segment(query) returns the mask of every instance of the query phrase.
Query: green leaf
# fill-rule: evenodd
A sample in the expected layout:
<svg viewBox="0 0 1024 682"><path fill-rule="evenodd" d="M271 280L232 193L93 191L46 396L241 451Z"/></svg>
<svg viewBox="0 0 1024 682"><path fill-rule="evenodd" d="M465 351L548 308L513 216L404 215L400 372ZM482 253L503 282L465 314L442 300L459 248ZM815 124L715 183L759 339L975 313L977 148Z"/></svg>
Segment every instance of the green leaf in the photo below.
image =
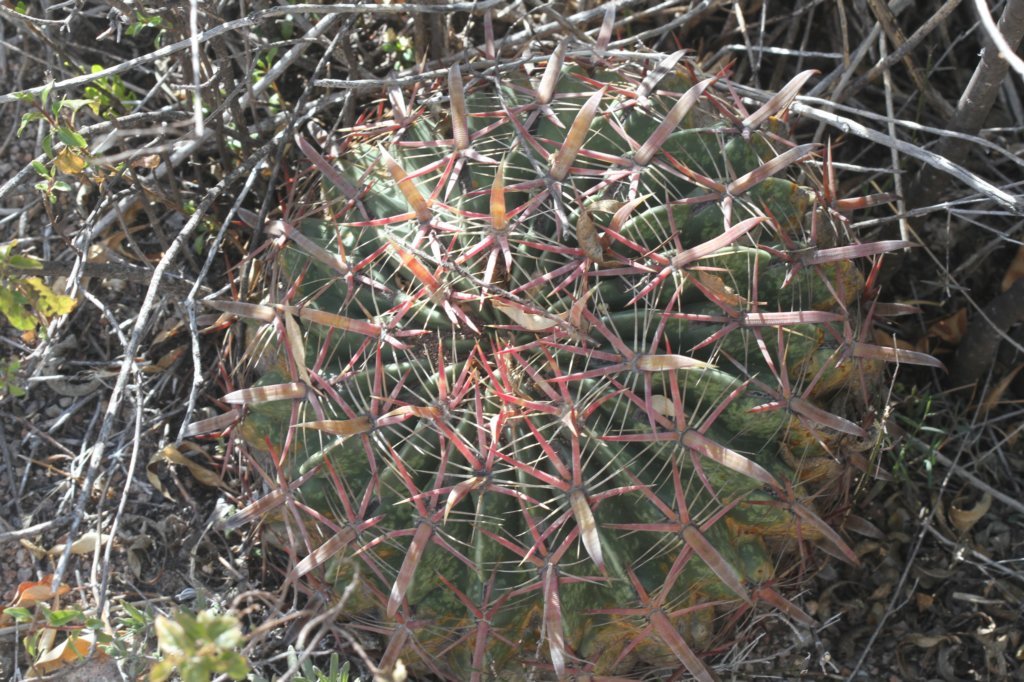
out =
<svg viewBox="0 0 1024 682"><path fill-rule="evenodd" d="M175 620L158 615L155 620L154 625L160 650L166 654L180 654L188 650L189 646L189 639L185 633L185 629L180 623Z"/></svg>
<svg viewBox="0 0 1024 682"><path fill-rule="evenodd" d="M212 676L212 672L207 665L201 663L197 664L190 663L181 667L180 674L183 682L209 682Z"/></svg>
<svg viewBox="0 0 1024 682"><path fill-rule="evenodd" d="M52 135L48 133L43 139L41 144L45 154L50 158L54 158Z"/></svg>
<svg viewBox="0 0 1024 682"><path fill-rule="evenodd" d="M55 191L70 192L71 188L69 184L63 181L55 181L52 188Z"/></svg>
<svg viewBox="0 0 1024 682"><path fill-rule="evenodd" d="M130 603L123 600L119 603L133 621L140 625L145 625L148 623L148 619L144 613Z"/></svg>
<svg viewBox="0 0 1024 682"><path fill-rule="evenodd" d="M37 320L24 308L29 302L22 295L11 289L0 286L0 311L7 319L10 324L20 331L27 331L34 330L37 326Z"/></svg>
<svg viewBox="0 0 1024 682"><path fill-rule="evenodd" d="M51 177L50 172L46 165L36 159L31 162L32 167L40 176L48 179Z"/></svg>
<svg viewBox="0 0 1024 682"><path fill-rule="evenodd" d="M246 659L242 655L233 652L229 652L219 671L225 673L234 680L241 680L245 679L249 671L249 665Z"/></svg>
<svg viewBox="0 0 1024 682"><path fill-rule="evenodd" d="M81 108L90 104L93 101L89 99L62 99L59 106L63 109L70 109L74 112Z"/></svg>
<svg viewBox="0 0 1024 682"><path fill-rule="evenodd" d="M51 611L45 608L44 613L44 617L48 625L52 627L61 627L81 618L83 614L80 610L74 609L68 609Z"/></svg>
<svg viewBox="0 0 1024 682"><path fill-rule="evenodd" d="M31 611L23 607L9 607L3 610L3 613L18 622L29 622L33 619L33 615Z"/></svg>
<svg viewBox="0 0 1024 682"><path fill-rule="evenodd" d="M44 630L40 630L27 637L24 640L25 649L31 659L35 659L38 652L38 646L40 638Z"/></svg>
<svg viewBox="0 0 1024 682"><path fill-rule="evenodd" d="M149 678L151 682L164 682L175 672L175 661L168 659L157 662L150 671Z"/></svg>
<svg viewBox="0 0 1024 682"><path fill-rule="evenodd" d="M19 138L29 123L40 120L45 118L41 112L35 111L25 113L22 117L20 124L16 134Z"/></svg>
<svg viewBox="0 0 1024 682"><path fill-rule="evenodd" d="M27 12L27 4L23 0L19 0L14 7L14 11L20 14L25 15Z"/></svg>
<svg viewBox="0 0 1024 682"><path fill-rule="evenodd" d="M20 269L38 269L42 268L42 263L37 259L33 257L15 254L10 256L7 262L12 267Z"/></svg>
<svg viewBox="0 0 1024 682"><path fill-rule="evenodd" d="M44 86L40 93L41 108L45 110L47 106L50 94L55 83L56 82L52 80Z"/></svg>
<svg viewBox="0 0 1024 682"><path fill-rule="evenodd" d="M76 148L86 148L89 144L82 135L67 126L60 126L57 130L58 136L63 143L69 147Z"/></svg>

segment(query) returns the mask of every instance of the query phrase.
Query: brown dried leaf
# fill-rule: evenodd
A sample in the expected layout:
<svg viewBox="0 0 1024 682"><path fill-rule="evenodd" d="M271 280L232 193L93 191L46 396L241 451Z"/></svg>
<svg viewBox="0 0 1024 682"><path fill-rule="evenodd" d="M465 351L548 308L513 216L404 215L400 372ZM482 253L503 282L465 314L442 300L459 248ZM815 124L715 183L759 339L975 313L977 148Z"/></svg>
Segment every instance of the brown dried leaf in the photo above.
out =
<svg viewBox="0 0 1024 682"><path fill-rule="evenodd" d="M1021 245L1018 249L1017 253L1007 269L1001 283L1001 291L1005 292L1011 288L1016 281L1024 277L1024 245Z"/></svg>
<svg viewBox="0 0 1024 682"><path fill-rule="evenodd" d="M603 248L595 226L588 212L585 208L581 208L578 220L576 226L576 237L580 248L588 259L597 262L603 261Z"/></svg>
<svg viewBox="0 0 1024 682"><path fill-rule="evenodd" d="M889 348L894 348L902 350L921 350L916 346L905 340L899 338L881 329L873 329L872 333L875 344Z"/></svg>
<svg viewBox="0 0 1024 682"><path fill-rule="evenodd" d="M51 574L38 581L28 581L20 583L17 588L14 602L9 606L28 608L40 602L47 602L55 597L64 595L70 591L70 586L62 583L56 591L52 590L52 585L54 576Z"/></svg>
<svg viewBox="0 0 1024 682"><path fill-rule="evenodd" d="M956 642L957 638L953 636L939 635L925 635L921 633L911 633L905 637L903 641L924 649L929 649L951 641Z"/></svg>
<svg viewBox="0 0 1024 682"><path fill-rule="evenodd" d="M952 346L958 346L963 337L966 333L968 325L967 311L965 307L955 313L934 323L928 328L927 337L938 339Z"/></svg>
<svg viewBox="0 0 1024 682"><path fill-rule="evenodd" d="M133 168L138 168L153 169L160 165L161 159L160 154L147 154L136 157L131 160L130 165Z"/></svg>
<svg viewBox="0 0 1024 682"><path fill-rule="evenodd" d="M1005 393L1022 368L1024 368L1024 363L1018 365L993 385L986 395L979 407L979 412L984 415L1001 402Z"/></svg>
<svg viewBox="0 0 1024 682"><path fill-rule="evenodd" d="M992 495L985 491L981 500L977 502L974 506L968 509L960 507L955 500L949 510L949 518L952 525L961 533L966 533L970 531L991 508L992 500Z"/></svg>
<svg viewBox="0 0 1024 682"><path fill-rule="evenodd" d="M168 445L152 456L147 464L146 471L147 478L151 485L168 499L173 500L160 480L157 474L158 465L162 462L184 466L188 469L195 479L204 485L211 487L225 488L226 486L220 476L187 457L175 445ZM205 452L198 446L188 442L183 442L182 447L205 456Z"/></svg>
<svg viewBox="0 0 1024 682"><path fill-rule="evenodd" d="M734 307L746 307L747 300L725 284L724 280L719 276L709 272L700 270L696 270L694 273L697 279L704 287L712 292L716 295L715 300Z"/></svg>

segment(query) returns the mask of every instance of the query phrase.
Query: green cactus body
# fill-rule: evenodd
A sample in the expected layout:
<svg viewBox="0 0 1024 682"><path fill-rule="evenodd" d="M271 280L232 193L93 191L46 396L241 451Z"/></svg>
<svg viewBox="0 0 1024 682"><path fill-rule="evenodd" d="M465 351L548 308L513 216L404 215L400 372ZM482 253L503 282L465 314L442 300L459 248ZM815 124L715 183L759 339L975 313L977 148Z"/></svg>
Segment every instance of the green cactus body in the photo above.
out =
<svg viewBox="0 0 1024 682"><path fill-rule="evenodd" d="M679 66L650 86L654 61L634 58L551 68L544 88L520 73L466 77L454 66L447 87L418 93L400 119L370 119L346 137L323 190L322 217L297 221L278 245L273 303L279 352L260 385L306 384L302 395L271 403L265 394L248 394L243 438L274 454L288 479L309 476L293 495L318 515L298 569L344 586L361 581L346 610L355 625L390 634L385 658L448 679L546 679L578 674L658 677L681 665L697 679L712 679L702 654L726 645L740 612L775 609L803 623L812 620L777 592L820 543L855 562L854 554L830 527L839 497L815 499L824 482L800 476L800 461L825 458L842 471L846 445L862 438L863 400L878 375L878 362L860 361L866 266L822 250L849 243L842 217L825 205L812 150L786 141L786 122L761 115L751 129L708 80L692 81ZM308 157L326 163L306 142Z"/></svg>

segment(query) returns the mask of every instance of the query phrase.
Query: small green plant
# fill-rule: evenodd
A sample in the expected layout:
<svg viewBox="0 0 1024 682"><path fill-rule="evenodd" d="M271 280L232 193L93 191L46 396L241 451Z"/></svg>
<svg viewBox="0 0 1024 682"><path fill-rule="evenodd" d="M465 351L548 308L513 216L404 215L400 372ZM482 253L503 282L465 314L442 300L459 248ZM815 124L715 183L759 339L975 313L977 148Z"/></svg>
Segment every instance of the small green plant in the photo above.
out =
<svg viewBox="0 0 1024 682"><path fill-rule="evenodd" d="M42 179L34 186L54 204L57 200L56 192L70 192L70 184L58 178L58 173L73 176L81 174L90 167L87 139L76 129L75 117L79 109L92 103L90 99L72 99L64 98L51 100L50 96L53 85L52 81L41 92L38 100L30 93L20 93L19 99L34 108L23 115L17 132L19 137L29 124L38 121L46 121L50 130L44 137L41 144L49 163L33 160L32 167ZM60 148L55 148L55 142L63 143Z"/></svg>
<svg viewBox="0 0 1024 682"><path fill-rule="evenodd" d="M124 102L133 98L119 75L107 77L100 77L84 88L84 93L88 102L88 106L96 116L100 116L106 119L111 119L125 112ZM105 68L99 64L93 64L89 72L96 74Z"/></svg>
<svg viewBox="0 0 1024 682"><path fill-rule="evenodd" d="M291 679L295 682L350 682L350 661L341 662L339 655L335 652L330 657L327 670L323 671L308 659L303 660L299 667L301 672ZM289 648L287 659L290 668L294 668L299 659L297 653L293 648ZM360 682L358 677L353 682Z"/></svg>
<svg viewBox="0 0 1024 682"><path fill-rule="evenodd" d="M55 674L65 667L96 654L103 656L107 655L107 648L114 640L103 621L89 614L77 606L59 608L59 599L70 591L66 585L52 591L52 575L37 582L24 582L19 585L14 605L4 608L0 614L0 627L14 622L25 628L21 633L23 646L30 661L29 676L33 678Z"/></svg>
<svg viewBox="0 0 1024 682"><path fill-rule="evenodd" d="M23 275L24 271L38 270L43 266L37 259L12 252L18 242L12 241L0 245L0 311L10 324L17 329L24 332L32 332L53 316L68 314L74 309L75 300L68 296L56 293L39 277ZM8 364L0 374L0 388L5 387L4 379L12 376L11 363ZM15 366L12 371L16 373L18 368Z"/></svg>
<svg viewBox="0 0 1024 682"><path fill-rule="evenodd" d="M157 15L147 16L139 12L135 12L135 21L131 23L124 33L131 38L137 35L147 28L157 29L159 33L158 35L163 33L162 28L162 17Z"/></svg>
<svg viewBox="0 0 1024 682"><path fill-rule="evenodd" d="M11 359L6 361L0 362L0 398L9 395L16 397L21 397L25 395L25 390L18 383L17 376L21 366L20 361Z"/></svg>
<svg viewBox="0 0 1024 682"><path fill-rule="evenodd" d="M408 36L397 34L392 28L387 28L384 33L381 46L381 50L386 53L393 53L399 65L404 68L415 65L415 54L413 42Z"/></svg>
<svg viewBox="0 0 1024 682"><path fill-rule="evenodd" d="M250 671L248 661L238 651L245 639L237 618L230 615L219 615L210 610L204 610L195 615L184 612L177 612L171 617L157 616L155 622L159 649L163 657L150 671L150 682L164 682L177 670L183 682L208 682L216 674L226 674L233 680L244 680Z"/></svg>

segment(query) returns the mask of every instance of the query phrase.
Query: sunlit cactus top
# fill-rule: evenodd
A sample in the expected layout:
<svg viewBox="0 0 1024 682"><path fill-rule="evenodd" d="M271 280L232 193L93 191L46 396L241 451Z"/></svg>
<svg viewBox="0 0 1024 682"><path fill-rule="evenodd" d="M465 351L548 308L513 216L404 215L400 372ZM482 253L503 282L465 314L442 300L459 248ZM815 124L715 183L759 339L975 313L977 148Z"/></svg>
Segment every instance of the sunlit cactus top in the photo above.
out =
<svg viewBox="0 0 1024 682"><path fill-rule="evenodd" d="M300 136L298 146L322 185L269 226L277 241L266 263L268 291L263 303L222 302L219 309L258 321L250 351L261 360L259 383L226 396L247 413L241 431L270 480L291 482L254 504L241 518L270 514L272 535L296 554L295 575L345 587L356 581L343 612L351 627L380 636L383 671L402 660L409 668L456 680L614 676L636 680L682 667L699 680L712 679L713 655L730 649L737 623L754 611L814 625L786 588L824 554L857 560L838 530L856 476L868 469L875 429L871 418L882 361L920 359L872 344L870 272L881 254L906 243L855 244L845 216L873 199L839 199L827 147L792 142L787 107L813 72L804 72L761 106L742 101L725 77L701 75L681 54L572 59L561 46L531 73L453 64L445 80L389 92L351 128L319 141Z"/></svg>

